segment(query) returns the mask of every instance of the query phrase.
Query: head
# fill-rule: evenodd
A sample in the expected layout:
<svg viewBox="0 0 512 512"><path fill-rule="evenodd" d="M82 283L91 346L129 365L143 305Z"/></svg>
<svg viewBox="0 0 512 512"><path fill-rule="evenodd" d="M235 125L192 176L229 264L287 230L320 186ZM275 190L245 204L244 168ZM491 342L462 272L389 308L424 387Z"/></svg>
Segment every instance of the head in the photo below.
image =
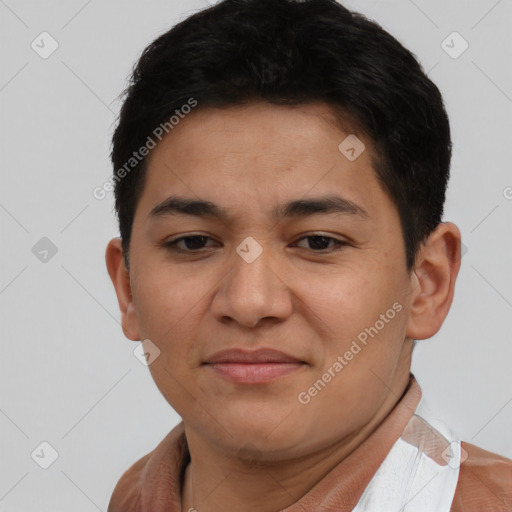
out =
<svg viewBox="0 0 512 512"><path fill-rule="evenodd" d="M121 308L123 332L130 340L147 340L149 350L159 353L149 367L160 391L189 427L217 446L233 451L250 442L268 458L296 456L330 443L364 425L409 374L413 340L430 338L439 330L451 304L460 260L460 232L453 223L441 222L451 156L450 127L441 96L412 54L378 25L330 0L225 0L186 19L146 47L134 70L114 135L112 151L116 204L121 236L109 242L106 258ZM216 352L234 348L250 351L262 348L279 350L300 361L300 367L270 381L250 384L225 379L209 363Z"/></svg>

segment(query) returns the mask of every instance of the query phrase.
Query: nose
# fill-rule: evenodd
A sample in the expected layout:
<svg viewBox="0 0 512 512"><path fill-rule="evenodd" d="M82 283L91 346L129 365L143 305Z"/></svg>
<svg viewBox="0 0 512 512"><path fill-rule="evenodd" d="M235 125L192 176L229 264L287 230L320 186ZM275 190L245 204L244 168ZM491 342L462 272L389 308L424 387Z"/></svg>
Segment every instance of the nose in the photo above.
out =
<svg viewBox="0 0 512 512"><path fill-rule="evenodd" d="M277 258L268 247L252 238L248 246L242 243L238 248L238 252L234 251L230 263L232 263L231 269L224 278L212 302L212 312L217 319L222 322L234 321L241 325L248 327L254 327L264 320L270 322L282 321L292 314L292 301L291 292L287 284L284 269L284 263L280 265Z"/></svg>

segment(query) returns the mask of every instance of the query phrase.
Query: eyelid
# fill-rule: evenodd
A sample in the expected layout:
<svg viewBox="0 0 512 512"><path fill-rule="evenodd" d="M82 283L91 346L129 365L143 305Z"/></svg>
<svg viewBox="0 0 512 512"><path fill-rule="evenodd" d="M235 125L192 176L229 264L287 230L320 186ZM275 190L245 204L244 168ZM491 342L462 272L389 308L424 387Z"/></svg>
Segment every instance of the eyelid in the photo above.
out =
<svg viewBox="0 0 512 512"><path fill-rule="evenodd" d="M347 242L349 241L344 238L339 238L335 235L328 232L316 231L308 232L310 231L303 233L299 234L297 240L304 238L316 236L320 237L331 238L338 241L343 242L343 241L349 243Z"/></svg>
<svg viewBox="0 0 512 512"><path fill-rule="evenodd" d="M329 239L329 241L333 241L334 245L325 249L316 250L300 247L299 248L305 249L314 253L323 254L335 251L351 244L346 240L340 239L327 233L319 232L306 232L295 239L295 244L302 240L313 237L319 237ZM213 237L202 233L186 233L164 241L160 245L165 248L186 254L198 254L205 251L208 247L195 250L180 249L176 244L187 238L201 237L215 241Z"/></svg>
<svg viewBox="0 0 512 512"><path fill-rule="evenodd" d="M172 248L177 247L177 243L187 238L202 237L215 241L213 237L202 233L186 233L173 238L164 240L160 245L166 248ZM187 250L176 248L176 251L179 251L187 253L197 253L204 249L196 250Z"/></svg>
<svg viewBox="0 0 512 512"><path fill-rule="evenodd" d="M318 232L314 232L312 233L307 233L302 235L297 239L295 243L304 239L312 237L319 237L328 239L334 241L334 246L326 249L316 250L310 249L306 249L314 253L323 254L321 253L329 251L331 252L351 244L347 240L341 239L326 233Z"/></svg>

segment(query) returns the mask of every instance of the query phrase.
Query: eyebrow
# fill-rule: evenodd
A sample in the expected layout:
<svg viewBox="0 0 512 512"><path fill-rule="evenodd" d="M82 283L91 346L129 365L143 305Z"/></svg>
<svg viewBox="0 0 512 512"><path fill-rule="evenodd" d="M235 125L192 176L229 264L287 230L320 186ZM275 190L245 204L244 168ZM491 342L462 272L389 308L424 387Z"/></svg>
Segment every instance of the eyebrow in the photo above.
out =
<svg viewBox="0 0 512 512"><path fill-rule="evenodd" d="M369 217L368 212L361 206L348 199L338 196L327 196L314 198L293 200L273 208L271 215L274 219L280 219L296 217L305 217L317 214L340 214L355 215L365 219ZM227 211L214 203L209 201L172 196L166 199L151 210L148 217L152 219L164 216L179 215L190 215L200 217L209 217L227 221L230 217Z"/></svg>

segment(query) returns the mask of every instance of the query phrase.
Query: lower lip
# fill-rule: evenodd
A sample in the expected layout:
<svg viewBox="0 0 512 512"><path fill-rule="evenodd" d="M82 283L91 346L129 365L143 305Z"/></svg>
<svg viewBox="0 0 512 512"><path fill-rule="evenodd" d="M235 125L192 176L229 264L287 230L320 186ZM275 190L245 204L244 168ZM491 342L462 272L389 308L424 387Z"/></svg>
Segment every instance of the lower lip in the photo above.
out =
<svg viewBox="0 0 512 512"><path fill-rule="evenodd" d="M269 382L279 377L284 376L300 369L305 364L301 363L215 363L213 364L208 364L208 366L223 377L234 382L251 384L264 383Z"/></svg>

